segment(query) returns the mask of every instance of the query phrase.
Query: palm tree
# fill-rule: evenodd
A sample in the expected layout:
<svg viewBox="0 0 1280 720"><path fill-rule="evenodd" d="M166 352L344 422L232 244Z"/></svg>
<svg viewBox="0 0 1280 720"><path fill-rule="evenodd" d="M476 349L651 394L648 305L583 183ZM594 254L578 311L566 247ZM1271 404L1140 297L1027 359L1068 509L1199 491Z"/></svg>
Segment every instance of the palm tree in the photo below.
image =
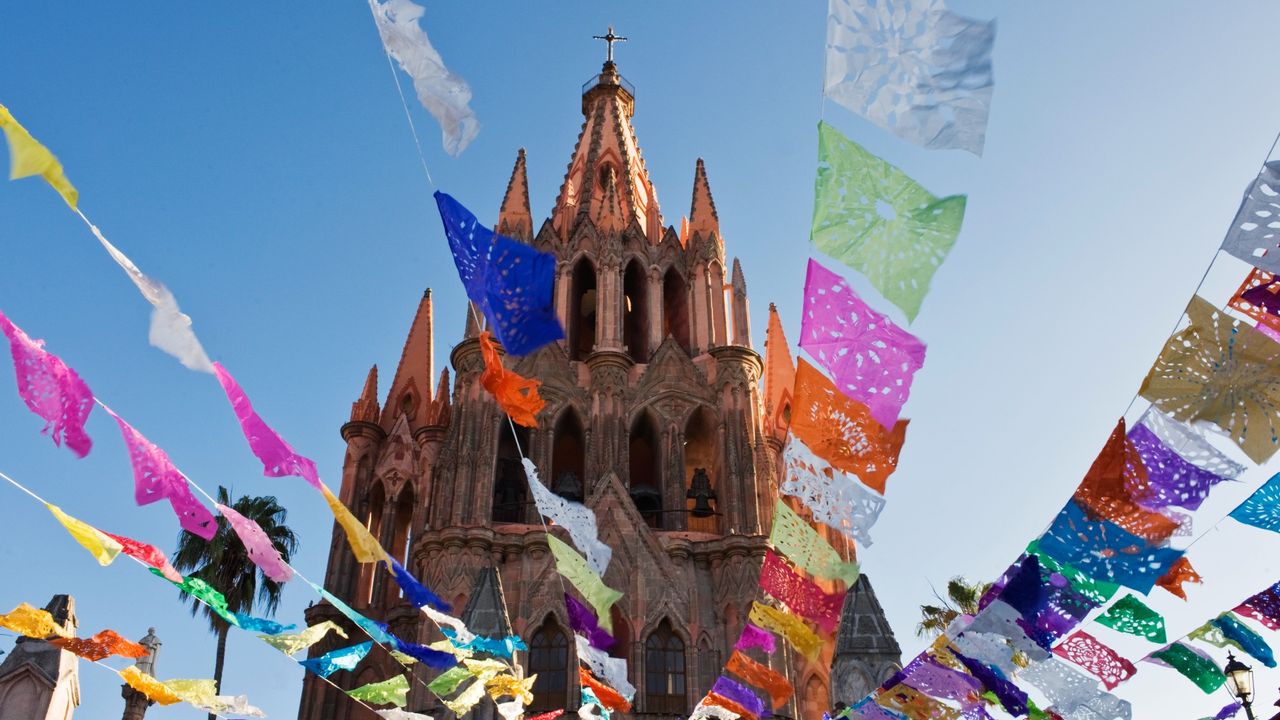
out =
<svg viewBox="0 0 1280 720"><path fill-rule="evenodd" d="M229 612L237 613L273 615L280 603L283 585L270 579L251 561L245 548L224 517L217 516L217 533L210 542L184 530L179 533L178 548L173 560L174 567L189 577L200 578L225 595ZM253 522L258 523L286 562L297 552L298 538L285 523L287 512L272 496L257 497L243 496L231 504L227 488L219 486L218 503L232 508ZM230 625L191 595L181 594L182 600L191 602L192 616L204 615L217 639L214 681L221 688L227 637ZM215 720L215 715L209 714L209 720Z"/></svg>
<svg viewBox="0 0 1280 720"><path fill-rule="evenodd" d="M917 637L936 637L942 633L952 621L962 614L973 615L979 611L979 600L991 587L991 583L972 583L957 575L947 582L947 598L939 597L935 590L934 595L940 605L921 605L921 620L916 627Z"/></svg>

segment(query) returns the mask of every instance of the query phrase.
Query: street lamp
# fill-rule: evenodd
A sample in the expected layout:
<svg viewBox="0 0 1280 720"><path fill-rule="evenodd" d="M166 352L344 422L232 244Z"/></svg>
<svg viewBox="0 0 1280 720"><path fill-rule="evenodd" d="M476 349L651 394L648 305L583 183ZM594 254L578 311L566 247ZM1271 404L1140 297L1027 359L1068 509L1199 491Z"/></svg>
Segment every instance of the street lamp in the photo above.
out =
<svg viewBox="0 0 1280 720"><path fill-rule="evenodd" d="M1229 692L1245 709L1248 720L1255 720L1251 707L1251 701L1253 694L1253 673L1251 667L1240 662L1229 651L1228 661L1223 669L1223 673L1226 679L1225 683Z"/></svg>

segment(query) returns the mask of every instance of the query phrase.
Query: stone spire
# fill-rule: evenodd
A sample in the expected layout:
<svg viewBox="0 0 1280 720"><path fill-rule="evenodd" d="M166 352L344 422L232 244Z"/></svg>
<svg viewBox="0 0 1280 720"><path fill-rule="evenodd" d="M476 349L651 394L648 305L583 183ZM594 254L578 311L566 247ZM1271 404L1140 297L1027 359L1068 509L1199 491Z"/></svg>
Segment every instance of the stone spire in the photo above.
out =
<svg viewBox="0 0 1280 720"><path fill-rule="evenodd" d="M527 241L531 240L533 222L530 206L526 165L526 150L520 147L499 213L497 229L497 233Z"/></svg>
<svg viewBox="0 0 1280 720"><path fill-rule="evenodd" d="M446 366L442 370L436 391L430 406L427 425L445 428L449 424L451 411L451 401L449 383L449 370Z"/></svg>
<svg viewBox="0 0 1280 720"><path fill-rule="evenodd" d="M583 218L595 222L597 218L617 213L619 222L624 229L635 222L651 244L659 242L662 232L662 221L655 190L647 173L630 120L634 111L634 90L618 73L614 63L606 62L601 73L589 82L582 99L582 108L585 118L552 214L552 224L562 242L567 241ZM606 204L617 202L617 209L605 210Z"/></svg>
<svg viewBox="0 0 1280 720"><path fill-rule="evenodd" d="M732 297L732 314L733 324L732 343L739 346L750 347L750 327L749 306L745 278L739 260L735 257L733 261L731 281Z"/></svg>
<svg viewBox="0 0 1280 720"><path fill-rule="evenodd" d="M464 339L478 338L483 328L480 311L470 300L467 304L467 313L464 330Z"/></svg>
<svg viewBox="0 0 1280 720"><path fill-rule="evenodd" d="M769 316L765 344L764 392L765 399L765 429L769 436L781 444L790 425L789 413L796 371L795 367L776 306L772 302L769 307Z"/></svg>
<svg viewBox="0 0 1280 720"><path fill-rule="evenodd" d="M349 422L364 422L376 424L379 420L381 412L378 400L378 377L376 363L371 368L368 374L360 397L353 404Z"/></svg>
<svg viewBox="0 0 1280 720"><path fill-rule="evenodd" d="M901 650L868 578L864 574L848 591L842 610L832 666L831 703L842 702L850 705L865 696L901 667Z"/></svg>
<svg viewBox="0 0 1280 720"><path fill-rule="evenodd" d="M709 236L714 233L718 239L720 235L718 216L709 185L703 160L699 158L696 163L695 174L690 212L688 222L688 235L698 235Z"/></svg>
<svg viewBox="0 0 1280 720"><path fill-rule="evenodd" d="M474 587L460 617L470 630L479 635L497 639L506 637L512 633L500 577L495 567L490 565L480 570Z"/></svg>
<svg viewBox="0 0 1280 720"><path fill-rule="evenodd" d="M416 428L425 424L426 409L431 399L431 389L434 378L433 335L433 315L431 290L427 288L420 302L408 334L396 372L381 415L381 425L388 433L402 412L408 414L411 427Z"/></svg>

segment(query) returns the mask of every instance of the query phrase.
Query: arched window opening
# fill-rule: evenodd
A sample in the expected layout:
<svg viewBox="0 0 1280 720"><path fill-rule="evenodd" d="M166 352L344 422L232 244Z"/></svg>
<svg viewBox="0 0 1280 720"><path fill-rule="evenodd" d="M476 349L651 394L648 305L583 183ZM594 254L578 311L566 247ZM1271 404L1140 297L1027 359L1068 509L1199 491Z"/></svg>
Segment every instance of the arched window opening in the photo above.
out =
<svg viewBox="0 0 1280 720"><path fill-rule="evenodd" d="M698 684L697 693L704 696L711 688L719 674L721 666L719 659L708 638L704 637L698 644L697 662L698 668Z"/></svg>
<svg viewBox="0 0 1280 720"><path fill-rule="evenodd" d="M660 478L657 434L648 413L642 413L632 428L629 447L629 493L638 510L648 526L657 529L663 529L663 507Z"/></svg>
<svg viewBox="0 0 1280 720"><path fill-rule="evenodd" d="M579 502L583 501L585 490L585 443L582 425L574 411L570 410L563 414L555 426L553 443L551 485L553 492L567 499Z"/></svg>
<svg viewBox="0 0 1280 720"><path fill-rule="evenodd" d="M597 283L595 269L587 258L583 257L576 264L572 274L570 300L570 306L566 314L569 320L569 327L568 347L571 360L584 360L593 351L596 340L597 310Z"/></svg>
<svg viewBox="0 0 1280 720"><path fill-rule="evenodd" d="M385 495L381 482L366 491L366 498L362 504L362 513L358 517L363 520L366 527L375 538L380 536L385 503ZM356 602L368 605L372 602L372 598L375 575L374 571L376 564L368 563L359 566L359 578L355 596Z"/></svg>
<svg viewBox="0 0 1280 720"><path fill-rule="evenodd" d="M610 609L610 616L613 629L611 633L615 640L613 647L607 652L610 656L631 662L630 654L631 644L630 623L618 604L614 604Z"/></svg>
<svg viewBox="0 0 1280 720"><path fill-rule="evenodd" d="M406 483L396 501L394 516L394 528L388 548L393 556L406 567L410 566L408 551L409 539L415 506L412 486ZM392 607L403 594L398 583L391 582L387 574L383 572L384 607Z"/></svg>
<svg viewBox="0 0 1280 720"><path fill-rule="evenodd" d="M686 509L688 513L688 528L692 531L715 533L720 531L719 515L720 499L716 493L719 485L716 447L714 426L707 410L700 408L688 420L684 435L684 477L686 490Z"/></svg>
<svg viewBox="0 0 1280 720"><path fill-rule="evenodd" d="M498 426L499 438L497 455L495 461L493 493L491 517L494 522L511 523L524 522L525 510L527 499L527 484L521 460L520 449L528 449L528 433L525 428L516 429L516 435L519 439L519 448L508 424L504 422Z"/></svg>
<svg viewBox="0 0 1280 720"><path fill-rule="evenodd" d="M806 719L818 719L829 709L828 694L826 685L818 676L814 675L805 684L800 717Z"/></svg>
<svg viewBox="0 0 1280 720"><path fill-rule="evenodd" d="M645 712L651 713L687 715L685 682L686 678L685 661L685 646L680 637L675 634L669 621L664 619L645 641L645 689L646 697Z"/></svg>
<svg viewBox="0 0 1280 720"><path fill-rule="evenodd" d="M670 335L686 352L691 354L690 335L690 323L688 307L688 292L686 282L674 268L669 268L665 275L663 282L663 339Z"/></svg>
<svg viewBox="0 0 1280 720"><path fill-rule="evenodd" d="M647 284L647 276L643 266L638 260L632 260L627 266L624 276L623 321L623 341L631 358L639 363L646 363L649 358L648 338L649 332L649 316Z"/></svg>
<svg viewBox="0 0 1280 720"><path fill-rule="evenodd" d="M528 674L537 674L532 690L535 699L527 708L530 714L564 708L568 703L569 673L569 645L567 635L549 619L534 632L529 641Z"/></svg>

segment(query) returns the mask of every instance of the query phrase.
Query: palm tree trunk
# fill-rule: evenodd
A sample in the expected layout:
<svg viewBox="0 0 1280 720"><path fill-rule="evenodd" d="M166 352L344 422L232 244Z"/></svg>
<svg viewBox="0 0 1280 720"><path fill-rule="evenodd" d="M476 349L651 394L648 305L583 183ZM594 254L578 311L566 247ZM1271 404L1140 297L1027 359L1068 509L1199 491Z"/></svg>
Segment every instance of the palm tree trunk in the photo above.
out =
<svg viewBox="0 0 1280 720"><path fill-rule="evenodd" d="M229 630L229 625L225 623L219 623L217 634L216 656L214 677L216 692L221 692L227 638ZM211 712L208 716L208 720L217 720L217 715Z"/></svg>

